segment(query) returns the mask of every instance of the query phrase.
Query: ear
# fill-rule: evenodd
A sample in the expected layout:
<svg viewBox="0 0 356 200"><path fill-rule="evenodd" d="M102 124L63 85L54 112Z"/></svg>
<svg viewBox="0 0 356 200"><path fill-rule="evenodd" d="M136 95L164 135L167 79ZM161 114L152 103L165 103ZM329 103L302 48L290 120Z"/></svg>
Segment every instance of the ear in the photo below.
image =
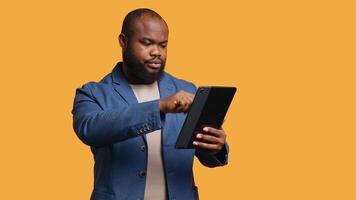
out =
<svg viewBox="0 0 356 200"><path fill-rule="evenodd" d="M125 50L127 48L128 44L128 39L122 32L119 36L119 43L122 49Z"/></svg>

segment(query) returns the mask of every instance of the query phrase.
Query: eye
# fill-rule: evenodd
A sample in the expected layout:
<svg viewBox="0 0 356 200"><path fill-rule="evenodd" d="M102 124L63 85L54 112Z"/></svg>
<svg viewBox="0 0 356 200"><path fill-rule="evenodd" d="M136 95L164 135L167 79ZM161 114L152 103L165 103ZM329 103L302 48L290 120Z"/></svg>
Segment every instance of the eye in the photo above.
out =
<svg viewBox="0 0 356 200"><path fill-rule="evenodd" d="M159 45L163 48L166 48L167 47L167 43L163 43Z"/></svg>
<svg viewBox="0 0 356 200"><path fill-rule="evenodd" d="M142 40L141 43L142 44L146 46L148 46L152 44L151 41L147 40Z"/></svg>

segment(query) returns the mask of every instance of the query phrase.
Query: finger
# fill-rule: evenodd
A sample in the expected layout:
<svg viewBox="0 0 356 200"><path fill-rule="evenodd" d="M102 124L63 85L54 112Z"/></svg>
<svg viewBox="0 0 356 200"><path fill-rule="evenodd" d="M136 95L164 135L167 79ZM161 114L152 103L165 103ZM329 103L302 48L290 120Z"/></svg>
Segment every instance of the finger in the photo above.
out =
<svg viewBox="0 0 356 200"><path fill-rule="evenodd" d="M190 97L186 97L185 100L186 103L188 108L190 107L192 102L189 98Z"/></svg>
<svg viewBox="0 0 356 200"><path fill-rule="evenodd" d="M184 112L188 112L190 107L190 103L188 101L186 105L185 103Z"/></svg>
<svg viewBox="0 0 356 200"><path fill-rule="evenodd" d="M185 94L186 99L189 100L190 103L193 102L194 97L195 96L189 93L188 92L186 96Z"/></svg>
<svg viewBox="0 0 356 200"><path fill-rule="evenodd" d="M205 127L204 126L203 131L211 135L213 135L219 137L224 136L226 135L224 131L222 130L224 129L218 129L211 127Z"/></svg>
<svg viewBox="0 0 356 200"><path fill-rule="evenodd" d="M174 103L176 107L175 108L175 112L188 112L189 109L191 105L192 101L190 97L189 93L182 91L180 91L175 95L175 99Z"/></svg>
<svg viewBox="0 0 356 200"><path fill-rule="evenodd" d="M184 111L188 111L189 107L190 109L190 104L191 104L188 98L187 97L183 97L182 100L182 105L184 106L183 110L184 108Z"/></svg>
<svg viewBox="0 0 356 200"><path fill-rule="evenodd" d="M180 98L176 98L173 103L174 103L175 107L178 107L182 105L182 100L181 102Z"/></svg>
<svg viewBox="0 0 356 200"><path fill-rule="evenodd" d="M182 98L179 99L175 101L178 103L174 104L177 106L175 107L180 107L180 109L186 107L187 105L188 104L189 104L186 99Z"/></svg>
<svg viewBox="0 0 356 200"><path fill-rule="evenodd" d="M194 100L194 96L190 96L189 98L192 103Z"/></svg>
<svg viewBox="0 0 356 200"><path fill-rule="evenodd" d="M183 104L185 101L186 97L183 95L179 95L178 93L175 97L175 102L177 102L179 104Z"/></svg>
<svg viewBox="0 0 356 200"><path fill-rule="evenodd" d="M183 101L185 105L188 104L189 104L189 99L188 98L184 96L183 98L182 96L182 103Z"/></svg>
<svg viewBox="0 0 356 200"><path fill-rule="evenodd" d="M194 94L187 92L183 91L182 90L180 94L179 92L180 95L191 98L194 98Z"/></svg>
<svg viewBox="0 0 356 200"><path fill-rule="evenodd" d="M194 98L195 94L189 93L187 93L190 98Z"/></svg>
<svg viewBox="0 0 356 200"><path fill-rule="evenodd" d="M176 96L177 98L182 99L189 99L189 102L190 100L191 102L194 97L194 95L190 93L183 91L181 91L177 93Z"/></svg>
<svg viewBox="0 0 356 200"><path fill-rule="evenodd" d="M185 108L184 110L184 105L180 104L179 106L175 108L175 112L180 113L180 112L184 112Z"/></svg>
<svg viewBox="0 0 356 200"><path fill-rule="evenodd" d="M187 94L186 98L189 102L191 105L194 99L194 96L188 95Z"/></svg>
<svg viewBox="0 0 356 200"><path fill-rule="evenodd" d="M194 97L193 95L193 97L189 96L188 97L190 104L192 104Z"/></svg>
<svg viewBox="0 0 356 200"><path fill-rule="evenodd" d="M199 132L196 136L196 138L200 141L205 143L216 144L223 145L224 143L223 139L213 136L200 133Z"/></svg>
<svg viewBox="0 0 356 200"><path fill-rule="evenodd" d="M216 144L210 144L202 142L197 141L193 141L193 145L197 147L198 148L211 151L217 150L221 150L222 148L222 147Z"/></svg>
<svg viewBox="0 0 356 200"><path fill-rule="evenodd" d="M180 107L180 102L176 100L172 103L174 103L173 108L175 110Z"/></svg>
<svg viewBox="0 0 356 200"><path fill-rule="evenodd" d="M184 100L181 100L183 101L179 101L181 102L177 108L176 109L177 112L187 112L189 108L189 103Z"/></svg>

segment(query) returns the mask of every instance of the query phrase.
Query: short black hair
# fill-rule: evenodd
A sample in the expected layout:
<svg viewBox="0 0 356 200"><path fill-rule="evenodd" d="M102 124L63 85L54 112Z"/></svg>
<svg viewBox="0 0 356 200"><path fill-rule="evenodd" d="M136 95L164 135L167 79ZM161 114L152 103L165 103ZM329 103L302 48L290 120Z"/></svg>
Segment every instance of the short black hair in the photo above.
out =
<svg viewBox="0 0 356 200"><path fill-rule="evenodd" d="M135 22L135 20L139 19L141 16L146 15L153 17L158 17L156 18L161 19L167 26L167 24L163 18L156 12L150 9L146 8L139 8L129 12L125 17L122 26L121 33L125 35L126 37L130 38L130 37L132 34L132 24L136 23Z"/></svg>

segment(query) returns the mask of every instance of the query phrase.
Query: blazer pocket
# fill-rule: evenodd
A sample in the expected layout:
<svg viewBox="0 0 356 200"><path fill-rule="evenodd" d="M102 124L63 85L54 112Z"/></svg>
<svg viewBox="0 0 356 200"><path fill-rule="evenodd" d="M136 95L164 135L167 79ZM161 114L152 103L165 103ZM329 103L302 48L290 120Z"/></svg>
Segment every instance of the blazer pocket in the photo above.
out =
<svg viewBox="0 0 356 200"><path fill-rule="evenodd" d="M100 191L93 191L91 196L90 200L114 200L114 195L112 194Z"/></svg>

